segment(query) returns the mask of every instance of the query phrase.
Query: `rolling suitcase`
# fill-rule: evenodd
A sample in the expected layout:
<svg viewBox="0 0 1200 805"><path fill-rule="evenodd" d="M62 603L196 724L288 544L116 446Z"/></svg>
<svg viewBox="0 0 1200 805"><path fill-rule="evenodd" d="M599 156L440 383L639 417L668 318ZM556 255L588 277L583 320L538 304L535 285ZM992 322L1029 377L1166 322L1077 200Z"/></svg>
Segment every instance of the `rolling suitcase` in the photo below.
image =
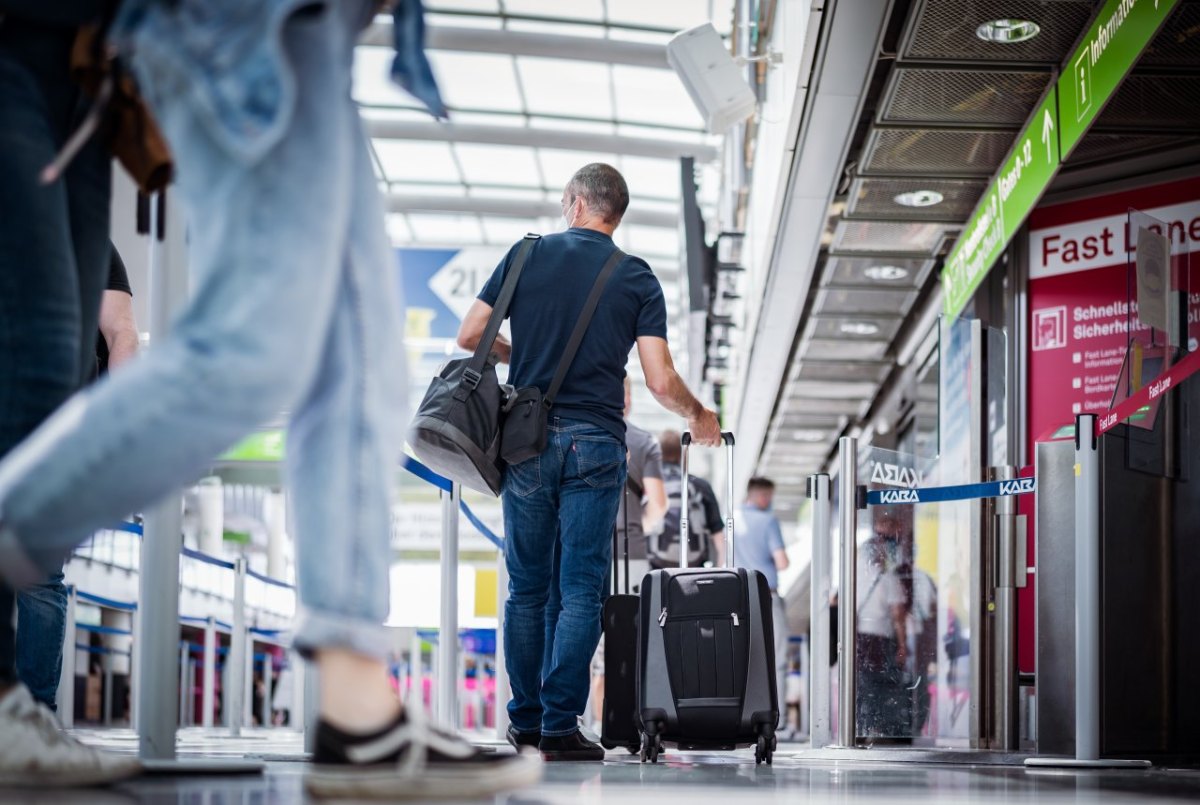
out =
<svg viewBox="0 0 1200 805"><path fill-rule="evenodd" d="M630 594L628 519L628 507L625 507L625 532L623 549L624 565L622 573L618 563L617 530L614 526L613 563L613 593L605 602L602 613L604 640L604 698L602 712L601 743L607 750L623 747L636 754L640 749L641 735L638 725L636 691L637 619L640 604L639 596ZM624 577L624 594L618 594L618 580Z"/></svg>
<svg viewBox="0 0 1200 805"><path fill-rule="evenodd" d="M733 476L733 435L726 432L727 476L726 566L722 568L677 568L652 571L642 585L639 619L637 694L642 733L640 751L642 761L656 762L666 742L684 749L730 749L754 745L756 763L772 763L779 710L776 686L771 592L762 573L734 567ZM682 472L686 484L690 434L683 434ZM687 540L688 521L681 518L681 541ZM681 552L681 564L686 561L686 552Z"/></svg>

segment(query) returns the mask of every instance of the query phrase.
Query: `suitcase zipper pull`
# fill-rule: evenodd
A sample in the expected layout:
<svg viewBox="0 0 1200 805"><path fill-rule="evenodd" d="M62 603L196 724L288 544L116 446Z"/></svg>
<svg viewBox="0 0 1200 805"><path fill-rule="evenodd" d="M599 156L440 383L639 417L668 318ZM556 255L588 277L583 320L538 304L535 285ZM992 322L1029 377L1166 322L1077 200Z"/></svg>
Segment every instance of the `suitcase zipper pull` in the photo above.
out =
<svg viewBox="0 0 1200 805"><path fill-rule="evenodd" d="M740 622L737 613L731 613L732 617L732 622L734 627L740 627Z"/></svg>
<svg viewBox="0 0 1200 805"><path fill-rule="evenodd" d="M664 627L668 616L668 610L665 608L663 608L658 619L658 623L660 627Z"/></svg>

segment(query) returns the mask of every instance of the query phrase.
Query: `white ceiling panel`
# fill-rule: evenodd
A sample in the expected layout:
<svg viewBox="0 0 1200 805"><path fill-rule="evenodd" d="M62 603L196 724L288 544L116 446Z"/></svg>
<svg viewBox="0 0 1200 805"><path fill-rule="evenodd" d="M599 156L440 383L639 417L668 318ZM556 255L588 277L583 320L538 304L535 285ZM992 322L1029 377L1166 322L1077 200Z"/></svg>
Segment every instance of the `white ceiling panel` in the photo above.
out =
<svg viewBox="0 0 1200 805"><path fill-rule="evenodd" d="M458 143L455 147L467 184L485 184L519 186L540 188L541 183L539 168L532 149L526 147L504 146Z"/></svg>
<svg viewBox="0 0 1200 805"><path fill-rule="evenodd" d="M538 149L538 156L547 186L551 188L564 188L575 172L585 165L594 162L603 162L616 166L620 163L617 155L588 152L581 152L553 149Z"/></svg>
<svg viewBox="0 0 1200 805"><path fill-rule="evenodd" d="M556 18L565 18L587 20L599 20L603 18L604 6L603 0L571 0L567 3L560 0L504 0L505 11L510 14L516 14Z"/></svg>
<svg viewBox="0 0 1200 805"><path fill-rule="evenodd" d="M484 242L483 233L478 216L424 214L408 213L407 218L416 240L423 243L441 245L476 244Z"/></svg>
<svg viewBox="0 0 1200 805"><path fill-rule="evenodd" d="M666 255L675 256L678 260L679 250L679 239L677 230L658 227L650 227L634 225L624 225L624 229L629 242L629 247L635 254Z"/></svg>
<svg viewBox="0 0 1200 805"><path fill-rule="evenodd" d="M711 21L720 32L727 32L731 27L733 0L607 0L609 21L614 24L638 25L681 30Z"/></svg>
<svg viewBox="0 0 1200 805"><path fill-rule="evenodd" d="M623 156L619 167L625 175L632 197L644 196L654 198L679 199L681 190L681 173L679 161L674 159L654 159L642 157Z"/></svg>
<svg viewBox="0 0 1200 805"><path fill-rule="evenodd" d="M374 145L387 179L397 181L461 182L462 178L454 159L450 145L444 142L385 140L376 140Z"/></svg>
<svg viewBox="0 0 1200 805"><path fill-rule="evenodd" d="M695 127L703 126L703 122L674 71L618 65L613 67L617 110L617 116L624 121Z"/></svg>
<svg viewBox="0 0 1200 805"><path fill-rule="evenodd" d="M596 63L523 56L517 58L518 71L524 88L529 112L556 115L570 115L597 118L613 118L614 112L611 97L608 65Z"/></svg>
<svg viewBox="0 0 1200 805"><path fill-rule="evenodd" d="M495 14L499 12L499 0L428 0L424 5L427 13L434 13L440 11L468 11Z"/></svg>
<svg viewBox="0 0 1200 805"><path fill-rule="evenodd" d="M523 109L512 58L506 55L441 51L430 51L429 55L445 102L452 108L462 108L516 112Z"/></svg>

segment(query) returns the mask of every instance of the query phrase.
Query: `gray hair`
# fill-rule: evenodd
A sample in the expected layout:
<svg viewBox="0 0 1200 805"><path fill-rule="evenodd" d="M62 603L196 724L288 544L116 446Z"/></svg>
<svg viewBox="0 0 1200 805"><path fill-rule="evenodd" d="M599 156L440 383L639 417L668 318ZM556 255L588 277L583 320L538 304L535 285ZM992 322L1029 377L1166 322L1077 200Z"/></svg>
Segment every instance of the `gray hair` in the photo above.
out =
<svg viewBox="0 0 1200 805"><path fill-rule="evenodd" d="M572 197L580 197L585 201L589 209L603 217L606 223L614 225L619 223L629 204L629 191L623 176L613 167L604 163L590 163L577 171L567 185L567 192Z"/></svg>

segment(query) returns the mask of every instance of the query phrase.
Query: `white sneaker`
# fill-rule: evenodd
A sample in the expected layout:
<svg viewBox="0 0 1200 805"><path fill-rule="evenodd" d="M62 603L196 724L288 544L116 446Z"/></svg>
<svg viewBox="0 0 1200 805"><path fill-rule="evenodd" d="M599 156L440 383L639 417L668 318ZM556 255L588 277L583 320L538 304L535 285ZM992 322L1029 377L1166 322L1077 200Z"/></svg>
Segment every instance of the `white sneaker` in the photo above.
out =
<svg viewBox="0 0 1200 805"><path fill-rule="evenodd" d="M0 699L0 787L31 786L75 787L103 785L130 778L141 772L141 764L136 758L107 753L85 745L61 730L53 715L48 709L34 701L27 688L19 684Z"/></svg>

